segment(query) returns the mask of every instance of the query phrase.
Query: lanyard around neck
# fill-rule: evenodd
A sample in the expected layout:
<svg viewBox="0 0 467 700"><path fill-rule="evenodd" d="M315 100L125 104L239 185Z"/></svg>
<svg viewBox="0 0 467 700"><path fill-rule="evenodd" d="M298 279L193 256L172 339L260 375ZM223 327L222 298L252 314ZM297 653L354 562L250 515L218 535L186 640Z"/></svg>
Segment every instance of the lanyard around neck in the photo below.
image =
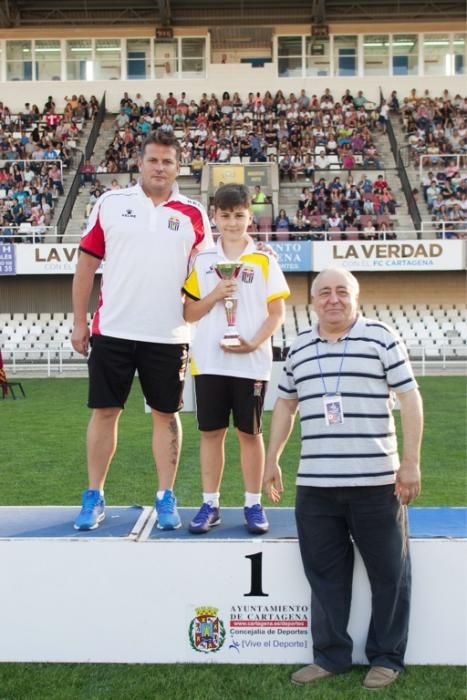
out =
<svg viewBox="0 0 467 700"><path fill-rule="evenodd" d="M347 349L348 342L350 333L354 326L356 321L352 325L349 329L347 335L345 339L344 347L342 355L338 372L335 391L330 393L339 394L339 389L340 383L343 364ZM318 342L315 345L316 356L318 363L319 370L324 392L325 396L329 393L327 389L325 378L323 373L321 364L320 360L321 358L318 351Z"/></svg>

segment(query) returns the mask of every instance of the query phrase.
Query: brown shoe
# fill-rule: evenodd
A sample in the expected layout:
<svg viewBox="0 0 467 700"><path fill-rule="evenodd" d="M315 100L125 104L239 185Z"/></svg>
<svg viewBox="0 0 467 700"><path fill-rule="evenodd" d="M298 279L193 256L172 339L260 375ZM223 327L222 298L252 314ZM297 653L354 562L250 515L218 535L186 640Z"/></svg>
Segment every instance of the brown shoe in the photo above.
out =
<svg viewBox="0 0 467 700"><path fill-rule="evenodd" d="M304 667L295 672L291 676L291 681L296 684L302 685L304 684L313 683L313 682L329 676L334 675L332 672L328 671L316 664L311 664Z"/></svg>
<svg viewBox="0 0 467 700"><path fill-rule="evenodd" d="M375 666L370 668L363 682L363 686L368 689L378 689L383 688L391 684L397 679L400 674L399 671L381 666Z"/></svg>

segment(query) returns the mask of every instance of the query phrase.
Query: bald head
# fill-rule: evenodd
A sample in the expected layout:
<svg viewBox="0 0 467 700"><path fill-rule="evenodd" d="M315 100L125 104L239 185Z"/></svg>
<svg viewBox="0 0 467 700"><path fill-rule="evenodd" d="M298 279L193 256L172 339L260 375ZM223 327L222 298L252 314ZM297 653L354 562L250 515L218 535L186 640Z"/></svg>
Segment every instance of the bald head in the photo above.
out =
<svg viewBox="0 0 467 700"><path fill-rule="evenodd" d="M358 297L360 289L358 280L352 273L345 269L340 267L330 267L322 270L315 278L311 286L311 293L312 297L316 297L316 292L325 278L329 275L340 276L354 293Z"/></svg>
<svg viewBox="0 0 467 700"><path fill-rule="evenodd" d="M319 273L313 282L311 291L313 306L319 321L320 332L332 339L338 337L352 325L357 318L358 310L359 283L353 274L342 268L327 268Z"/></svg>

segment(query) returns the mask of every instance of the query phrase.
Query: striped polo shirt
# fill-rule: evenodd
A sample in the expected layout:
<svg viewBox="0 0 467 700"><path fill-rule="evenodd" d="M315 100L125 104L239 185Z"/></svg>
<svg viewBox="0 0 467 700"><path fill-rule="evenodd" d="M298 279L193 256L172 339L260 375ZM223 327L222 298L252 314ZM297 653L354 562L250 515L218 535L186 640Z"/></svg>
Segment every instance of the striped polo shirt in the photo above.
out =
<svg viewBox="0 0 467 700"><path fill-rule="evenodd" d="M104 261L99 302L93 321L92 330L93 335L101 334L125 339L157 343L180 344L190 342L189 325L184 321L181 289L186 277L190 258L194 249L201 250L212 245L211 227L202 204L179 193L178 187L175 182L169 200L156 206L139 185L130 188L114 190L104 193L97 202L90 216L88 226L81 239L80 250Z"/></svg>
<svg viewBox="0 0 467 700"><path fill-rule="evenodd" d="M383 323L360 316L345 336L333 343L320 337L316 325L298 335L290 349L279 385L279 397L286 399L298 399L301 428L301 454L296 483L301 486L334 487L339 486L369 486L393 483L399 466L395 425L392 413L394 393L404 393L417 387L404 345L395 332ZM339 390L342 400L344 419L342 424L326 426L322 394L333 394L336 390L341 363Z"/></svg>

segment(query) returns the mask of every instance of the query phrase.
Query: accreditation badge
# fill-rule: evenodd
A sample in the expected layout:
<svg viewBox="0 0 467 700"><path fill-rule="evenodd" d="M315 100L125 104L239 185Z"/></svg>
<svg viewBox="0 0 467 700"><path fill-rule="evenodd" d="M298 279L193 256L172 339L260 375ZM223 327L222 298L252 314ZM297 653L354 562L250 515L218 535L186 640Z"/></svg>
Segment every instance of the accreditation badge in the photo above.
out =
<svg viewBox="0 0 467 700"><path fill-rule="evenodd" d="M342 399L341 395L336 393L337 394L324 394L323 399L324 413L326 425L329 426L339 425L344 423L344 416L343 412Z"/></svg>

